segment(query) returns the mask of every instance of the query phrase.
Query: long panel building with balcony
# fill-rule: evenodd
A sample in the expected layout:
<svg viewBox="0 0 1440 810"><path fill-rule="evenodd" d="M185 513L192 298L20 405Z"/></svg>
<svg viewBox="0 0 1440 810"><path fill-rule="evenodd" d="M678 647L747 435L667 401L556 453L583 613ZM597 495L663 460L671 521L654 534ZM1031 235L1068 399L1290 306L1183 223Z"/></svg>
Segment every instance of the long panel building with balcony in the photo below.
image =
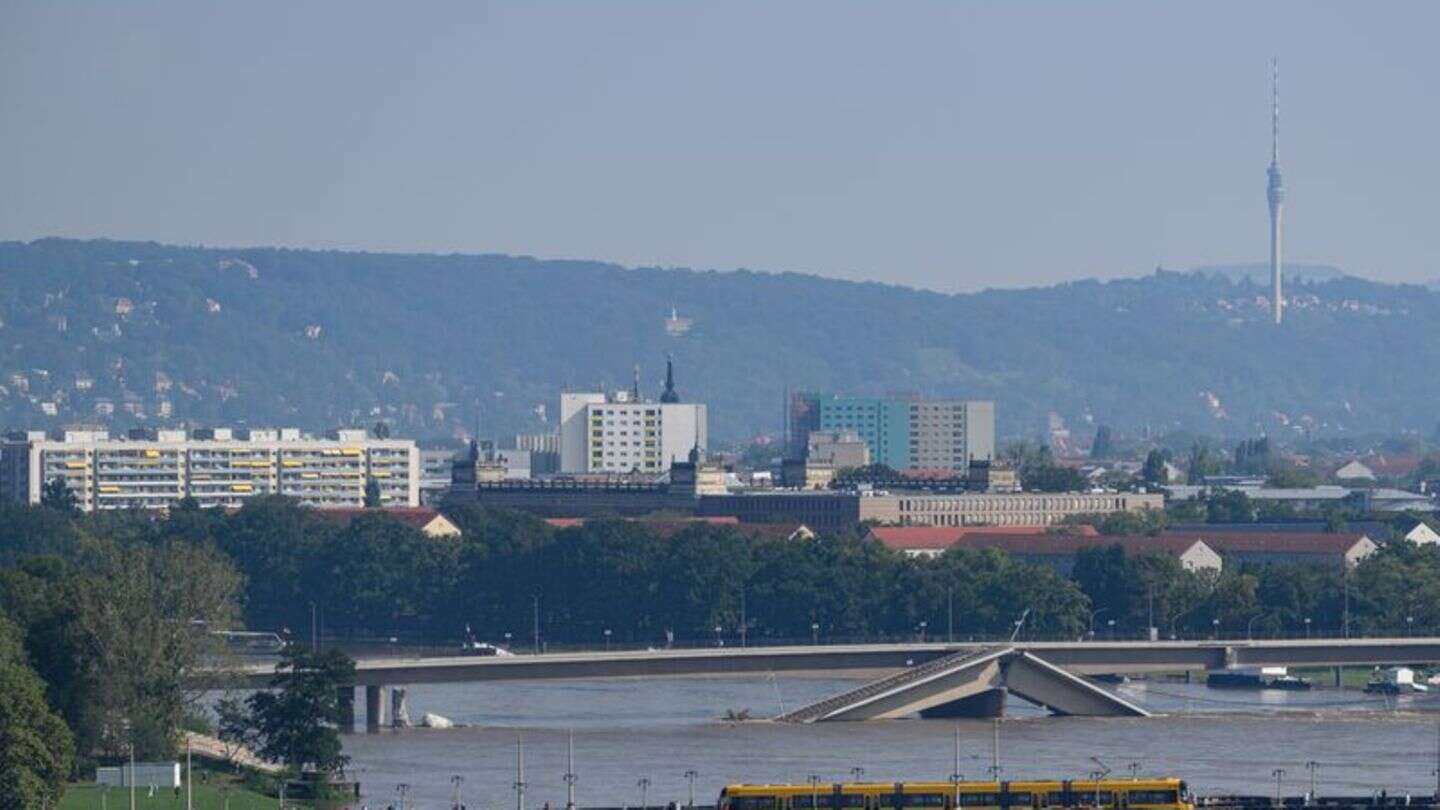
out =
<svg viewBox="0 0 1440 810"><path fill-rule="evenodd" d="M370 438L365 430L338 430L321 437L307 435L294 428L233 430L136 430L118 438L98 430L72 430L53 436L44 432L12 433L0 445L0 496L38 504L46 483L63 479L83 511L136 508L164 509L190 496L202 507L238 507L253 496L281 494L318 508L349 508L363 506L367 481L376 481L383 506L419 506L420 454L412 440Z"/></svg>

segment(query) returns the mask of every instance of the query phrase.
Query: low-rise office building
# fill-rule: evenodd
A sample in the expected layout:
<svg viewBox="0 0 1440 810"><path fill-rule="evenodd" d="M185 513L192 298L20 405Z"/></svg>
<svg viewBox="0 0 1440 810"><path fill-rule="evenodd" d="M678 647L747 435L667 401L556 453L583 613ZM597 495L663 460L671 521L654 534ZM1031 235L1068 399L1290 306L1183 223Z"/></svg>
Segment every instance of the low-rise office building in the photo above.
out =
<svg viewBox="0 0 1440 810"><path fill-rule="evenodd" d="M119 438L97 430L67 431L57 437L41 432L10 434L0 446L0 495L29 503L39 503L46 483L62 479L83 511L135 508L165 509L191 497L202 507L238 507L254 495L284 495L316 507L362 507L367 481L376 481L383 506L419 506L420 458L413 440L370 438L365 430L337 430L323 437L308 436L293 428L236 430L215 428L190 432L175 430L134 430Z"/></svg>
<svg viewBox="0 0 1440 810"><path fill-rule="evenodd" d="M1163 496L1149 493L897 493L854 491L820 491L810 492L739 493L703 498L698 506L702 515L734 514L743 521L772 523L796 521L818 529L852 528L863 522L899 526L1053 526L1068 516L1163 508Z"/></svg>

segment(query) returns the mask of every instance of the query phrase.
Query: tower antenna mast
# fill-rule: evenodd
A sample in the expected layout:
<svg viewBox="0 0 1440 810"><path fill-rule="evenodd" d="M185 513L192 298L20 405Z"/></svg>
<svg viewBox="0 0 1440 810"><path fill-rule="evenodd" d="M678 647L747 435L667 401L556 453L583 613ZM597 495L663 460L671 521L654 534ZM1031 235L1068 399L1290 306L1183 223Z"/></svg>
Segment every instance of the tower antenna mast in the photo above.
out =
<svg viewBox="0 0 1440 810"><path fill-rule="evenodd" d="M1272 314L1274 323L1278 325L1282 322L1284 312L1282 248L1283 244L1283 213L1285 194L1279 160L1279 114L1278 61L1272 59L1272 158L1267 171L1267 196L1270 218L1270 265L1272 289Z"/></svg>

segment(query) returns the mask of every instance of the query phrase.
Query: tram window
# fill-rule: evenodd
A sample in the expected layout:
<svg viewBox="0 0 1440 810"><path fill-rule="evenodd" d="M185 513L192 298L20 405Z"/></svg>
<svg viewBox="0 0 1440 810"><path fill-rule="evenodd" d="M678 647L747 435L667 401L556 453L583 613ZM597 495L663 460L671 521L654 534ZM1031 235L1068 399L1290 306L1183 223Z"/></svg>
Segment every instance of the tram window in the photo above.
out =
<svg viewBox="0 0 1440 810"><path fill-rule="evenodd" d="M790 799L790 807L794 810L799 810L802 808L809 810L816 807L821 808L826 808L830 807L831 797L828 793L822 793L812 794L792 795Z"/></svg>
<svg viewBox="0 0 1440 810"><path fill-rule="evenodd" d="M965 807L998 807L1000 803L998 793L962 793L960 796L960 806Z"/></svg>
<svg viewBox="0 0 1440 810"><path fill-rule="evenodd" d="M1024 807L1032 805L1032 794L1028 792L1009 792L1007 795L1007 804L1011 806L1020 806Z"/></svg>
<svg viewBox="0 0 1440 810"><path fill-rule="evenodd" d="M775 798L771 796L736 796L729 800L730 810L775 810Z"/></svg>
<svg viewBox="0 0 1440 810"><path fill-rule="evenodd" d="M1128 803L1132 805L1166 805L1175 804L1179 801L1175 790L1131 790L1128 794Z"/></svg>
<svg viewBox="0 0 1440 810"><path fill-rule="evenodd" d="M863 794L857 794L851 793L849 794L841 794L839 797L839 802L838 806L842 808L862 808L866 807L866 796Z"/></svg>
<svg viewBox="0 0 1440 810"><path fill-rule="evenodd" d="M902 798L903 802L906 807L945 807L947 798L945 794L936 794L928 793L926 794L905 794Z"/></svg>
<svg viewBox="0 0 1440 810"><path fill-rule="evenodd" d="M1050 807L1063 807L1065 804L1065 794L1059 791L1040 794L1041 806Z"/></svg>

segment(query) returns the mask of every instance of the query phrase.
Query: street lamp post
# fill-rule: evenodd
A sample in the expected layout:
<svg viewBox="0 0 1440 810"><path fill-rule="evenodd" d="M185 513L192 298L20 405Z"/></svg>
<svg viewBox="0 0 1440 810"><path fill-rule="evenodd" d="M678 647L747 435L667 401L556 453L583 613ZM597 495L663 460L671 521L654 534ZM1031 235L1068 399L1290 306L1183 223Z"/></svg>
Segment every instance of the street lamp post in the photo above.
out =
<svg viewBox="0 0 1440 810"><path fill-rule="evenodd" d="M606 627L603 632L605 640L605 648L608 652L611 646L611 642L612 630Z"/></svg>
<svg viewBox="0 0 1440 810"><path fill-rule="evenodd" d="M718 647L722 646L721 638L722 628L720 625L716 625L713 629L715 634L715 646Z"/></svg>
<svg viewBox="0 0 1440 810"><path fill-rule="evenodd" d="M1275 803L1277 807L1281 807L1283 803L1282 792L1282 780L1286 770L1277 767L1272 773L1276 782Z"/></svg>
<svg viewBox="0 0 1440 810"><path fill-rule="evenodd" d="M807 779L811 788L811 799L810 810L818 810L818 787L820 780L819 775L811 774Z"/></svg>
<svg viewBox="0 0 1440 810"><path fill-rule="evenodd" d="M1413 634L1413 627L1414 617L1411 615L1407 615L1405 620L1406 622L1406 636L1408 637Z"/></svg>
<svg viewBox="0 0 1440 810"><path fill-rule="evenodd" d="M1308 616L1304 618L1305 634L1306 639L1309 640L1311 637L1311 631L1312 619Z"/></svg>
<svg viewBox="0 0 1440 810"><path fill-rule="evenodd" d="M685 772L684 775L688 783L688 803L687 807L693 809L695 805L695 789L694 791L695 782L698 772L692 769Z"/></svg>
<svg viewBox="0 0 1440 810"><path fill-rule="evenodd" d="M1253 616L1248 620L1247 625L1246 636L1247 640L1253 640L1253 625L1256 620L1266 615L1263 611Z"/></svg>
<svg viewBox="0 0 1440 810"><path fill-rule="evenodd" d="M819 626L818 622L812 622L810 627L812 631L812 645L818 646L818 634Z"/></svg>
<svg viewBox="0 0 1440 810"><path fill-rule="evenodd" d="M400 783L396 785L396 791L400 796L400 810L407 810L408 804L408 791L410 786L406 783Z"/></svg>
<svg viewBox="0 0 1440 810"><path fill-rule="evenodd" d="M953 586L947 589L947 642L953 643L954 637Z"/></svg>
<svg viewBox="0 0 1440 810"><path fill-rule="evenodd" d="M1116 621L1112 618L1107 620L1108 629L1108 633L1109 639L1113 641L1115 638L1115 627Z"/></svg>
<svg viewBox="0 0 1440 810"><path fill-rule="evenodd" d="M462 792L463 776L459 775L453 775L450 780L452 785L452 810L460 810L463 804L462 797Z"/></svg>
<svg viewBox="0 0 1440 810"><path fill-rule="evenodd" d="M636 783L641 789L641 810L648 810L648 791L651 781L648 777L643 777Z"/></svg>
<svg viewBox="0 0 1440 810"><path fill-rule="evenodd" d="M1088 632L1088 636L1092 641L1095 635L1094 628L1095 619L1098 615L1105 612L1110 609L1107 607L1103 607L1090 612Z"/></svg>
<svg viewBox="0 0 1440 810"><path fill-rule="evenodd" d="M918 626L920 643L924 643L926 638L926 633L928 625L928 621L920 621Z"/></svg>
<svg viewBox="0 0 1440 810"><path fill-rule="evenodd" d="M850 768L850 773L854 782L859 782L865 773L865 768L858 766L854 766Z"/></svg>
<svg viewBox="0 0 1440 810"><path fill-rule="evenodd" d="M1212 636L1215 640L1219 638L1220 626L1220 620L1221 619L1217 618L1212 619L1212 624L1213 632Z"/></svg>
<svg viewBox="0 0 1440 810"><path fill-rule="evenodd" d="M1315 801L1316 793L1316 775L1319 765L1317 761L1312 760L1307 762L1305 766L1309 774L1309 791L1307 799L1307 804L1311 804Z"/></svg>

